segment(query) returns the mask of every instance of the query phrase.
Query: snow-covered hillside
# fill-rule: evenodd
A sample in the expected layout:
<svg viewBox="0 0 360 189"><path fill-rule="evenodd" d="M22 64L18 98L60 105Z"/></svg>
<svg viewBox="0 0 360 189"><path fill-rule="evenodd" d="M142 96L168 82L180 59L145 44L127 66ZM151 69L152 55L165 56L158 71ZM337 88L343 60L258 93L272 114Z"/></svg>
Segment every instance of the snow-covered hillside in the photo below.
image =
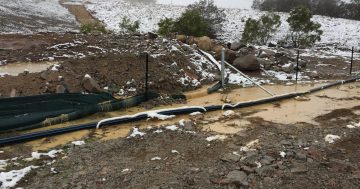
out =
<svg viewBox="0 0 360 189"><path fill-rule="evenodd" d="M108 28L115 31L119 31L119 23L124 16L128 16L132 21L139 20L141 21L140 32L146 32L158 30L157 24L161 18L168 17L177 18L186 8L181 6L176 6L155 4L129 3L129 1L119 0L114 0L110 1L106 0L91 0L92 4L87 4L87 8L99 19L105 22ZM324 32L321 42L318 43L319 46L327 45L331 44L340 47L346 47L348 48L352 46L359 47L360 45L360 21L333 18L321 16L314 16L314 20L322 24L322 29ZM227 16L225 25L224 26L224 32L220 38L226 41L233 41L240 38L245 22L247 18L257 18L264 14L264 12L254 10L236 9L224 9ZM282 18L282 25L276 35L275 40L284 38L289 27L286 21L288 14L286 13L279 13Z"/></svg>
<svg viewBox="0 0 360 189"><path fill-rule="evenodd" d="M0 0L0 33L20 33L43 32L49 31L53 32L57 32L72 31L77 29L78 25L76 21L74 16L69 13L68 10L60 5L58 0Z"/></svg>

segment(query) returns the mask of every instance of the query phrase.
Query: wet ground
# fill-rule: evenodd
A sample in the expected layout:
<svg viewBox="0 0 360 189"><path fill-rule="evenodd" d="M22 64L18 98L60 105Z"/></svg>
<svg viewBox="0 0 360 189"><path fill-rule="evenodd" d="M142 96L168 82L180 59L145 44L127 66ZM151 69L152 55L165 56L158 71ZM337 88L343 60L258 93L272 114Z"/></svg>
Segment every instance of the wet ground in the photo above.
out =
<svg viewBox="0 0 360 189"><path fill-rule="evenodd" d="M225 115L223 111L212 112L200 115L186 115L163 121L151 120L80 132L44 139L0 149L5 152L0 155L1 159L20 157L15 163L8 166L13 169L27 165L43 165L26 176L17 186L28 188L47 188L51 186L56 188L230 188L356 188L360 183L359 145L360 127L355 127L360 121L360 105L359 100L360 82L333 88L299 98L287 100L276 103L236 110ZM217 104L227 99L234 101L251 100L268 96L255 88L235 89L227 93L217 93L207 97L193 95L187 105ZM64 151L54 158L43 157L39 160L27 162L22 160L30 155L31 151L43 150L47 152L52 149L63 149ZM303 86L265 86L271 90L277 90L282 93L308 89L315 86L305 85ZM115 112L95 116L78 122L86 122L104 117L135 113L144 110L140 108L134 108L121 113ZM331 144L326 138L329 134L338 135L340 139ZM134 132L134 127L139 128L143 136L126 137ZM70 142L76 140L86 141L84 145L76 146ZM242 94L253 90L252 96ZM167 126L176 124L177 130ZM288 114L298 115L292 117Z"/></svg>

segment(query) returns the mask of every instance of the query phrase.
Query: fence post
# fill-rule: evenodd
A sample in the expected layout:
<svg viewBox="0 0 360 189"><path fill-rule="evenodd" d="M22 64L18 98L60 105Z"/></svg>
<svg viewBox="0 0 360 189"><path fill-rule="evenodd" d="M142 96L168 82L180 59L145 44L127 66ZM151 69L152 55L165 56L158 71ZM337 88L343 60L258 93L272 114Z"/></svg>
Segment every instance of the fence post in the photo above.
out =
<svg viewBox="0 0 360 189"><path fill-rule="evenodd" d="M225 48L222 48L221 57L221 78L222 86L224 89L225 81L225 77L224 79L225 75Z"/></svg>
<svg viewBox="0 0 360 189"><path fill-rule="evenodd" d="M297 54L297 59L296 72L296 84L298 82L298 78L299 66L299 53L300 53L298 49Z"/></svg>
<svg viewBox="0 0 360 189"><path fill-rule="evenodd" d="M146 59L145 74L145 97L147 101L148 99L148 67L149 59L149 55L146 51Z"/></svg>
<svg viewBox="0 0 360 189"><path fill-rule="evenodd" d="M351 61L350 64L350 77L352 75L353 61L354 47L352 47Z"/></svg>

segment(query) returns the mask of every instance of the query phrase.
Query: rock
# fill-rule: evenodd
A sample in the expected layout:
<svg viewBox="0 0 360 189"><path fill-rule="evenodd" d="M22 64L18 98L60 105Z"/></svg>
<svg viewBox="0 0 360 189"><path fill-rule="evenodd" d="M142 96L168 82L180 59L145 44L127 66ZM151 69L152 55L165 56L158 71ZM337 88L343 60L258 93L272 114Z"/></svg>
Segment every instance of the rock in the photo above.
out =
<svg viewBox="0 0 360 189"><path fill-rule="evenodd" d="M299 62L299 67L303 68L307 67L307 62L304 60L300 59Z"/></svg>
<svg viewBox="0 0 360 189"><path fill-rule="evenodd" d="M198 38L197 38L190 36L186 38L186 43L190 45L193 45L198 43Z"/></svg>
<svg viewBox="0 0 360 189"><path fill-rule="evenodd" d="M293 63L289 63L284 65L281 67L281 70L285 72L286 73L292 73L294 71L294 67L295 67Z"/></svg>
<svg viewBox="0 0 360 189"><path fill-rule="evenodd" d="M158 39L158 35L152 32L148 32L148 38L152 40L156 39L157 37Z"/></svg>
<svg viewBox="0 0 360 189"><path fill-rule="evenodd" d="M233 42L232 44L231 42L230 49L236 51L244 47L245 47L247 46L239 42Z"/></svg>
<svg viewBox="0 0 360 189"><path fill-rule="evenodd" d="M44 80L48 80L49 76L49 72L45 71L41 73L40 78Z"/></svg>
<svg viewBox="0 0 360 189"><path fill-rule="evenodd" d="M200 37L197 45L198 45L199 48L205 51L209 51L213 48L214 44L212 40L209 37L205 36L204 37Z"/></svg>
<svg viewBox="0 0 360 189"><path fill-rule="evenodd" d="M232 64L237 57L236 52L232 50L228 49L226 49L225 52L225 59L228 63Z"/></svg>
<svg viewBox="0 0 360 189"><path fill-rule="evenodd" d="M308 170L305 164L295 164L293 168L290 170L292 174L293 173L304 173L308 171Z"/></svg>
<svg viewBox="0 0 360 189"><path fill-rule="evenodd" d="M18 97L19 95L18 91L14 88L12 88L9 96L12 98L14 97Z"/></svg>
<svg viewBox="0 0 360 189"><path fill-rule="evenodd" d="M317 71L313 71L310 73L310 77L315 78L319 78L319 75Z"/></svg>
<svg viewBox="0 0 360 189"><path fill-rule="evenodd" d="M274 42L269 42L268 47L276 47L278 45Z"/></svg>
<svg viewBox="0 0 360 189"><path fill-rule="evenodd" d="M58 94L62 94L67 92L67 88L66 90L65 86L61 85L57 85L56 89L56 93Z"/></svg>
<svg viewBox="0 0 360 189"><path fill-rule="evenodd" d="M194 130L194 125L193 121L185 121L184 124L184 129L187 130Z"/></svg>
<svg viewBox="0 0 360 189"><path fill-rule="evenodd" d="M301 152L297 152L295 158L296 156L296 159L300 160L304 160L304 162L307 158L306 154L305 154Z"/></svg>
<svg viewBox="0 0 360 189"><path fill-rule="evenodd" d="M217 59L220 59L221 57L222 49L225 48L221 45L215 45L212 50L213 51L215 52L215 55Z"/></svg>
<svg viewBox="0 0 360 189"><path fill-rule="evenodd" d="M227 176L226 177L231 183L239 185L248 186L247 175L246 173L242 171L235 170L230 172L229 172Z"/></svg>
<svg viewBox="0 0 360 189"><path fill-rule="evenodd" d="M180 41L181 42L185 43L187 38L186 37L185 35L176 35L176 40Z"/></svg>
<svg viewBox="0 0 360 189"><path fill-rule="evenodd" d="M253 47L244 47L239 50L239 54L242 56L245 56L250 54L255 55L255 48Z"/></svg>
<svg viewBox="0 0 360 189"><path fill-rule="evenodd" d="M240 160L240 156L236 155L232 153L229 153L224 155L221 157L222 162L223 161L230 162L234 163L239 161Z"/></svg>
<svg viewBox="0 0 360 189"><path fill-rule="evenodd" d="M276 160L272 157L270 156L264 156L264 157L261 161L260 160L261 164L265 165L269 165L274 161Z"/></svg>
<svg viewBox="0 0 360 189"><path fill-rule="evenodd" d="M256 71L260 69L260 64L257 58L253 55L247 55L243 57L236 58L233 63L234 66L241 71Z"/></svg>
<svg viewBox="0 0 360 189"><path fill-rule="evenodd" d="M268 165L266 165L261 167L257 169L256 168L256 173L261 176L270 176L274 174L275 170L276 169Z"/></svg>
<svg viewBox="0 0 360 189"><path fill-rule="evenodd" d="M92 78L90 76L86 75L82 81L82 86L86 91L91 92L97 93L102 92L104 91L100 88L100 87L98 83Z"/></svg>

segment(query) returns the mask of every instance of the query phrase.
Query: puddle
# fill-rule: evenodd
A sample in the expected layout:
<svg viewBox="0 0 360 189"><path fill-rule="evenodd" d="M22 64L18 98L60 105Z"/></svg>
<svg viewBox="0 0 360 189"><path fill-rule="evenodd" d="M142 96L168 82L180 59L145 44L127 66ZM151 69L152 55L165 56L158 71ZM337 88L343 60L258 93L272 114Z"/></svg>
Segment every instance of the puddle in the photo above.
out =
<svg viewBox="0 0 360 189"><path fill-rule="evenodd" d="M256 117L260 117L267 121L284 124L293 124L299 122L305 122L313 124L317 124L313 119L318 116L340 108L350 108L360 105L359 100L338 100L331 98L321 98L325 95L336 98L350 98L358 95L360 90L360 83L347 84L337 88L332 88L310 95L306 96L305 100L296 100L294 99L286 100L273 104L262 105L236 110L235 111L241 114L248 112L258 112L247 116L238 116L226 120L223 116L223 111L211 112L204 114L204 120L197 121L203 125L203 131L212 131L224 134L231 134L240 132L245 128L251 126L247 118ZM171 125L178 122L183 119L188 120L192 117L188 115L184 115L163 121L153 120L146 120L108 127L102 128L98 130L81 131L26 143L35 150L44 150L68 143L77 140L81 140L89 136L94 136L101 140L109 140L127 136L133 127L137 127L141 129ZM207 96L204 88L187 94L188 97L191 97L186 105L182 104L177 104L171 107L167 106L158 107L154 109L173 108L182 106L220 104L226 99L235 102L245 101L268 97L270 96L260 89L255 87L251 88L241 88L233 90L230 94L215 93ZM105 118L136 114L136 113L146 111L144 108L135 107L124 110L104 113L99 113L83 119L53 126L32 130L26 132L31 132L69 126L86 123L95 122ZM314 85L308 85L288 86L274 85L264 86L269 90L281 94L297 91L303 91L323 84L318 84Z"/></svg>
<svg viewBox="0 0 360 189"><path fill-rule="evenodd" d="M257 106L252 109L259 110L264 109L266 110L255 114L251 117L260 117L267 121L278 123L287 124L291 124L299 122L303 122L317 125L318 123L312 120L318 116L331 112L332 110L346 108L344 109L349 109L360 105L360 101L355 98L351 100L350 98L357 97L358 95L359 88L355 86L360 86L360 83L354 83L352 84L347 84L337 88L332 88L307 96L309 100L305 101L298 101L293 99L289 100L282 101L279 107L274 107L274 104L269 104ZM348 100L337 100L336 98L344 99L348 98ZM321 98L321 96L327 96L331 98Z"/></svg>
<svg viewBox="0 0 360 189"><path fill-rule="evenodd" d="M27 70L28 71L31 73L35 73L40 72L46 70L50 67L59 62L40 62L38 63L12 63L0 66L0 75L4 75L5 74L9 75L16 76L22 73Z"/></svg>
<svg viewBox="0 0 360 189"><path fill-rule="evenodd" d="M242 119L232 119L234 120L223 121L211 123L204 125L203 128L204 131L211 131L216 132L222 134L234 134L244 130L246 127L250 125L250 122L246 120Z"/></svg>

